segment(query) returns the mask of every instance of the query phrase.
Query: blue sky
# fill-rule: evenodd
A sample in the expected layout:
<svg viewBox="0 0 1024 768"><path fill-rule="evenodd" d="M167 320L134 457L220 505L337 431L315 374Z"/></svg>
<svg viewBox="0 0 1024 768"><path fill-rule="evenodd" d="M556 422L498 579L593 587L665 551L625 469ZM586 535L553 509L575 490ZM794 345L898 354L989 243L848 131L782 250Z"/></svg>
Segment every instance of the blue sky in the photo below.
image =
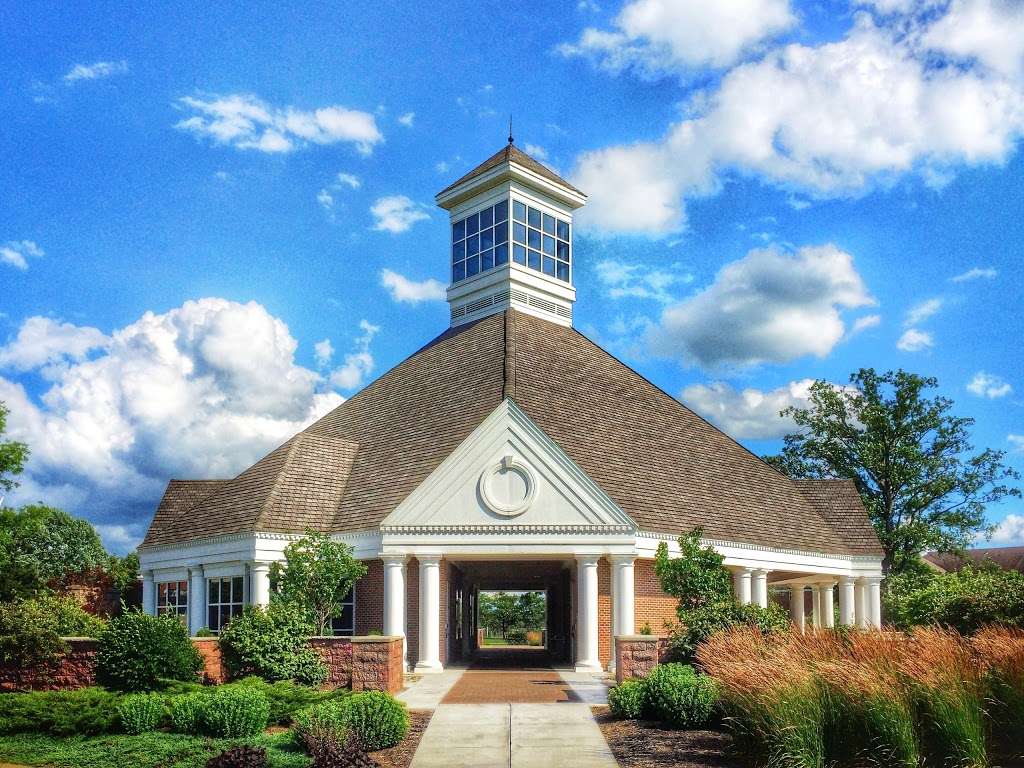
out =
<svg viewBox="0 0 1024 768"><path fill-rule="evenodd" d="M576 4L382 3L287 10L268 4L195 4L128 12L120 4L6 3L0 12L0 398L12 409L9 430L34 448L23 483L6 504L43 499L93 520L110 546L123 551L138 542L168 477L228 476L401 360L446 326L446 215L431 202L436 191L502 146L511 113L517 142L591 195L576 228L577 327L758 452L773 451L786 428L778 408L799 402L810 378L842 382L859 366L900 367L937 377L959 412L977 418L976 443L1008 451L1008 461L1024 471L1024 389L1019 314L1024 168L1024 6L1017 0L873 0L859 4L765 0L584 2ZM1015 500L990 509L999 544L1024 543L1024 508Z"/></svg>

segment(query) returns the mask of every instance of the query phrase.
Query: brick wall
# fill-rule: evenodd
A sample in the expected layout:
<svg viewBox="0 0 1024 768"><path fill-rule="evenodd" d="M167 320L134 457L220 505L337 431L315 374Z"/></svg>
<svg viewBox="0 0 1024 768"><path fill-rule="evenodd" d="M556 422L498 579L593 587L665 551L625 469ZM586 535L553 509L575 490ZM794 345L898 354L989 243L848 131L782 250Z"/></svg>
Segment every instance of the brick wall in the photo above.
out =
<svg viewBox="0 0 1024 768"><path fill-rule="evenodd" d="M383 564L381 560L362 561L368 568L367 575L358 581L356 585L355 626L355 635L364 636L374 633L382 633L384 629L383 607L384 599L384 581Z"/></svg>
<svg viewBox="0 0 1024 768"><path fill-rule="evenodd" d="M327 685L334 687L348 687L352 681L353 657L353 642L345 642L350 638L323 637L310 638L310 646L319 654L326 664L328 671Z"/></svg>
<svg viewBox="0 0 1024 768"><path fill-rule="evenodd" d="M227 681L228 674L224 664L218 638L214 637L192 639L193 646L197 649L202 657L204 665L202 675L204 684L220 684Z"/></svg>
<svg viewBox="0 0 1024 768"><path fill-rule="evenodd" d="M613 651L612 644L612 627L611 566L607 559L603 558L598 561L598 630L599 634L598 653L600 662L603 668L607 668L611 660Z"/></svg>
<svg viewBox="0 0 1024 768"><path fill-rule="evenodd" d="M648 623L654 634L664 634L666 621L675 624L677 620L676 609L678 605L677 599L662 592L660 583L654 571L654 560L638 559L634 563L635 615L635 627L638 632Z"/></svg>
<svg viewBox="0 0 1024 768"><path fill-rule="evenodd" d="M616 651L616 679L619 684L626 679L641 678L650 672L652 668L663 661L667 647L664 637L649 635L619 636L615 641Z"/></svg>
<svg viewBox="0 0 1024 768"><path fill-rule="evenodd" d="M414 667L418 660L419 616L419 562L415 559L410 559L407 565L407 576L406 580L407 596L407 630L408 660L410 667Z"/></svg>
<svg viewBox="0 0 1024 768"><path fill-rule="evenodd" d="M32 669L28 670L11 665L0 665L0 692L6 692L22 690L71 690L90 686L95 683L95 661L99 641L82 638L69 638L64 640L68 646L68 652L55 668L46 670Z"/></svg>
<svg viewBox="0 0 1024 768"><path fill-rule="evenodd" d="M380 690L393 694L401 690L403 682L402 642L400 637L364 637L354 639L349 646L351 661L351 686L353 691Z"/></svg>

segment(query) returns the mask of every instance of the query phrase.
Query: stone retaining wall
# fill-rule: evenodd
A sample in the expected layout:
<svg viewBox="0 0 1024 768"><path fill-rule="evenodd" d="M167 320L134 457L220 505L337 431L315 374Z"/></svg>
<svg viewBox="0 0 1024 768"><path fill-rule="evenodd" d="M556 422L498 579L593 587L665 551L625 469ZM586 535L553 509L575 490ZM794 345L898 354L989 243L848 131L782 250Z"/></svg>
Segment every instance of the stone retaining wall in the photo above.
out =
<svg viewBox="0 0 1024 768"><path fill-rule="evenodd" d="M401 637L370 636L366 637L318 637L310 639L310 645L321 655L328 667L327 685L334 687L352 687L353 691L378 690L395 693L403 686L403 645ZM0 666L0 691L32 690L73 690L95 684L95 663L98 641L90 639L66 639L70 649L56 669L45 672ZM220 684L229 680L217 637L191 638L204 661L203 682L207 684Z"/></svg>
<svg viewBox="0 0 1024 768"><path fill-rule="evenodd" d="M617 684L624 680L644 677L658 664L664 662L667 652L667 638L653 635L625 635L615 637L616 661L615 669Z"/></svg>

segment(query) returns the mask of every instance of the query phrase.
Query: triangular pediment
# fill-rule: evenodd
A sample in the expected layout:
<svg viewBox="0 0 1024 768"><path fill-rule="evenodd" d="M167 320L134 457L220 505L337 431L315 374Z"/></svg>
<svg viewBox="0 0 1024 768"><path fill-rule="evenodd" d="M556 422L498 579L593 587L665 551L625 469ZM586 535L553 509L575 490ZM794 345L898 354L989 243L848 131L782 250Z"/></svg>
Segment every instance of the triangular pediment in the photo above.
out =
<svg viewBox="0 0 1024 768"><path fill-rule="evenodd" d="M636 530L636 525L586 473L577 465L527 416L510 400L505 400L424 481L380 524L383 531L431 528L493 529L499 527L578 529L600 529L617 532Z"/></svg>

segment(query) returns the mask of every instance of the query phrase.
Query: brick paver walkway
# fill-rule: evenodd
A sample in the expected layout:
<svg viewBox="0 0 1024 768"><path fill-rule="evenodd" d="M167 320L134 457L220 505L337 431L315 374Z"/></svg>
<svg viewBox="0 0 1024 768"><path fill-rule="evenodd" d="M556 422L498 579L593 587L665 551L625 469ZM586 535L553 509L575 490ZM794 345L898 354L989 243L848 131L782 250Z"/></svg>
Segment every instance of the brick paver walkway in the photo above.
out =
<svg viewBox="0 0 1024 768"><path fill-rule="evenodd" d="M442 704L531 703L581 702L581 700L558 672L551 668L548 653L542 649L483 649L478 652L473 664L463 674L442 700Z"/></svg>

